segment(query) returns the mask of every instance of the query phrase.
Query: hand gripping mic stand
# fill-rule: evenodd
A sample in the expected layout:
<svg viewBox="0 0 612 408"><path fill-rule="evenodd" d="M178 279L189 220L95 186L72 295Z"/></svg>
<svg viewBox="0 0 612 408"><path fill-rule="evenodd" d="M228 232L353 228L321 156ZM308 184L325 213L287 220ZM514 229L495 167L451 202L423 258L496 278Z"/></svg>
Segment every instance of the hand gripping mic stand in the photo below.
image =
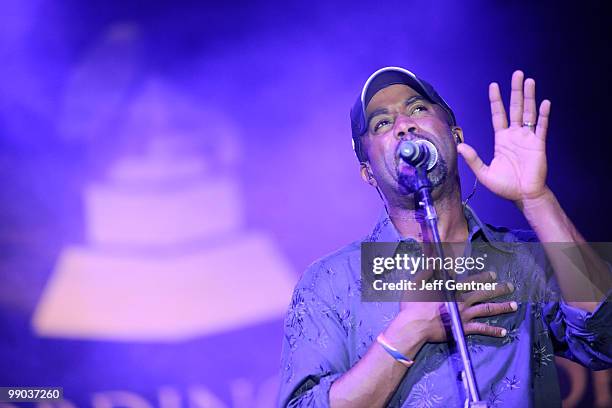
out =
<svg viewBox="0 0 612 408"><path fill-rule="evenodd" d="M436 256L444 260L444 253L438 229L438 219L431 193L433 188L426 174L430 155L429 149L423 145L417 145L412 142L405 142L412 145L407 148L416 154L411 154L400 148L400 157L407 163L414 167L416 171L415 209L423 211L425 215L425 225L429 230L434 245ZM451 328L454 340L460 354L463 367L462 377L467 393L466 407L474 408L487 408L486 402L480 400L480 396L476 383L473 369L467 346L457 303L453 291L444 290L445 298L445 305L450 317ZM449 279L448 272L443 267L441 272L443 281ZM414 146L416 152L412 150Z"/></svg>

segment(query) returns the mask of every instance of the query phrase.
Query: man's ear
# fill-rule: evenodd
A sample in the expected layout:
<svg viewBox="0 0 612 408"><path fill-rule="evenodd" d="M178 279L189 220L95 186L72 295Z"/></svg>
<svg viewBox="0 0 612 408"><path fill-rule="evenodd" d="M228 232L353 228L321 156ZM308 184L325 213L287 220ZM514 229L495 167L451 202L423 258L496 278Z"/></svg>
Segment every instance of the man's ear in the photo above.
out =
<svg viewBox="0 0 612 408"><path fill-rule="evenodd" d="M361 162L360 165L360 171L362 179L369 184L374 187L377 187L377 183L374 177L370 168L369 163L365 162Z"/></svg>
<svg viewBox="0 0 612 408"><path fill-rule="evenodd" d="M451 131L453 134L456 145L464 142L464 138L463 131L460 126L454 126L452 128L451 126Z"/></svg>

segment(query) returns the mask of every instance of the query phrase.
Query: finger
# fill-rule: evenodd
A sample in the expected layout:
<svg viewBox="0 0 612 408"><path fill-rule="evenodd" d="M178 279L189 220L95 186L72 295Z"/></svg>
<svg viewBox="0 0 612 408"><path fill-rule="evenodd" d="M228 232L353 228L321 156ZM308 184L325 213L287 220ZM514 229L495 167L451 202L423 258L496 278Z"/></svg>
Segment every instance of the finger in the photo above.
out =
<svg viewBox="0 0 612 408"><path fill-rule="evenodd" d="M484 163L478 155L477 153L471 146L464 142L457 145L457 150L463 157L470 168L474 173L479 181L484 182L487 176L488 166L484 164Z"/></svg>
<svg viewBox="0 0 612 408"><path fill-rule="evenodd" d="M523 83L524 75L522 71L518 70L513 73L511 81L510 111L510 126L522 126L523 110Z"/></svg>
<svg viewBox="0 0 612 408"><path fill-rule="evenodd" d="M495 132L504 129L508 127L508 125L505 108L504 107L499 86L497 83L491 83L489 86L489 94L490 104L492 119L492 124Z"/></svg>
<svg viewBox="0 0 612 408"><path fill-rule="evenodd" d="M484 272L477 274L458 278L457 281L461 283L469 283L473 282L478 283L491 283L496 281L497 276L495 272L491 271L489 272ZM458 296L459 299L463 300L463 296L460 294L468 293L471 291L466 289L467 290L457 290Z"/></svg>
<svg viewBox="0 0 612 408"><path fill-rule="evenodd" d="M514 312L518 309L518 304L513 301L512 302L490 303L482 303L465 309L462 313L465 319L470 320L479 317L487 317Z"/></svg>
<svg viewBox="0 0 612 408"><path fill-rule="evenodd" d="M522 120L523 123L527 122L535 124L537 119L536 103L535 94L535 81L531 78L525 79L524 88L524 108Z"/></svg>
<svg viewBox="0 0 612 408"><path fill-rule="evenodd" d="M508 281L507 283L503 283L497 284L493 290L482 290L469 292L463 295L462 296L465 303L470 306L478 303L498 297L510 294L514 291L514 285Z"/></svg>
<svg viewBox="0 0 612 408"><path fill-rule="evenodd" d="M466 334L477 334L495 337L502 337L506 336L507 332L505 328L487 325L487 324L479 322L471 322L464 325L464 330Z"/></svg>
<svg viewBox="0 0 612 408"><path fill-rule="evenodd" d="M549 118L551 107L551 103L549 100L545 100L540 104L539 115L537 121L537 126L535 132L536 136L542 140L546 140L548 125Z"/></svg>

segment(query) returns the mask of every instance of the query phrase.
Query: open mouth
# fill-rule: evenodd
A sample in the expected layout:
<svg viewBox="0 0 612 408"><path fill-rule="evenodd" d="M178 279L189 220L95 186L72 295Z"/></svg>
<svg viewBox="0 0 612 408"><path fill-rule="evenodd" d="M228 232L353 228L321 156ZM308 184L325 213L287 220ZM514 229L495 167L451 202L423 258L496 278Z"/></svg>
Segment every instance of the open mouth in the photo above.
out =
<svg viewBox="0 0 612 408"><path fill-rule="evenodd" d="M395 166L396 176L398 179L403 176L405 176L403 177L415 175L416 171L414 167L407 163L397 156L395 160Z"/></svg>

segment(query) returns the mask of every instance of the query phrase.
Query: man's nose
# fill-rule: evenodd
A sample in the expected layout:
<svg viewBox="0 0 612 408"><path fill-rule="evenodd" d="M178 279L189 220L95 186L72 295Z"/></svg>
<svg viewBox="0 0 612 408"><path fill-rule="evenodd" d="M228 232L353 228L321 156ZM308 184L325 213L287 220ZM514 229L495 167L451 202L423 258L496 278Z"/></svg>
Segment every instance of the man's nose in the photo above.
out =
<svg viewBox="0 0 612 408"><path fill-rule="evenodd" d="M418 129L415 123L411 119L404 116L401 116L397 118L396 136L399 140L400 139L406 138L409 134L413 134L417 132Z"/></svg>

